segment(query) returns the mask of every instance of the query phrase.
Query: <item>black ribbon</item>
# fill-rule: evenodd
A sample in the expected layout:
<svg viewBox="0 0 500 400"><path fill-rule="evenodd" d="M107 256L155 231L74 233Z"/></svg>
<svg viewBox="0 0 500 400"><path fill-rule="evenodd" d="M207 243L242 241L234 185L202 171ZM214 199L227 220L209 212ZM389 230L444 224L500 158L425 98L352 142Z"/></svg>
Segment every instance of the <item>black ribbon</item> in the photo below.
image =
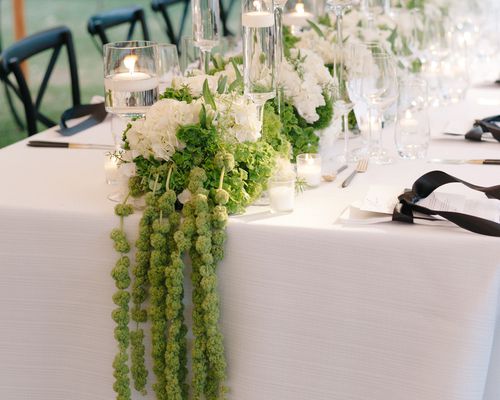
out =
<svg viewBox="0 0 500 400"><path fill-rule="evenodd" d="M489 132L496 140L500 142L500 127L495 123L500 121L500 115L496 115L498 116L494 116L475 121L473 128L466 133L465 138L472 141L481 141L484 134Z"/></svg>
<svg viewBox="0 0 500 400"><path fill-rule="evenodd" d="M60 133L65 136L69 136L87 129L102 122L106 117L107 114L104 103L100 103L79 105L66 110L62 114L60 122ZM71 127L67 127L67 121L77 118L83 117L88 115L89 117L76 125Z"/></svg>
<svg viewBox="0 0 500 400"><path fill-rule="evenodd" d="M431 216L438 215L463 228L472 232L490 236L500 237L500 224L496 222L471 215L455 212L434 210L418 205L418 201L427 197L438 188L449 183L460 183L474 190L484 193L488 198L500 200L500 185L489 187L483 187L472 184L452 176L441 171L433 171L424 175L415 181L411 190L407 191L398 197L399 203L396 207L393 214L393 220L403 222L413 223L415 218L413 213L416 212Z"/></svg>

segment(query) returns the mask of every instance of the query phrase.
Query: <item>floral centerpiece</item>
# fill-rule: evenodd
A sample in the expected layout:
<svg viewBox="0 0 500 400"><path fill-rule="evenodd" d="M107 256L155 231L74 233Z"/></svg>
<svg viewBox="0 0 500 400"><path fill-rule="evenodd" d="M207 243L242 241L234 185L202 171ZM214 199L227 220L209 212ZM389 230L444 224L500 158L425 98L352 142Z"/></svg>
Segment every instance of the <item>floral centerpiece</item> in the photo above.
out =
<svg viewBox="0 0 500 400"><path fill-rule="evenodd" d="M154 104L143 118L131 122L124 134L125 150L120 156L123 162L133 170L129 183L129 196L115 210L121 222L111 235L120 256L112 273L118 290L112 298L117 307L112 314L116 323L115 334L119 350L114 362L115 390L119 400L131 399L129 372L137 391L145 394L148 371L145 364L144 323L150 322L154 379L153 389L158 399L187 399L189 386L187 382L187 326L184 320L184 255L189 255L192 263L193 308L192 325L194 343L191 355L193 378L191 386L192 397L196 399L224 399L226 366L222 336L218 327L219 312L216 269L224 254L225 230L228 214L241 212L260 195L272 173L278 154L287 156L289 145L282 136L279 120L270 108L266 110L263 128L257 114L257 108L228 83L228 74L221 74L216 78L198 75L175 89L167 89L161 100ZM129 257L131 246L123 230L124 218L134 212L128 198L145 196L146 205L140 223L134 263ZM216 91L209 90L215 81Z"/></svg>

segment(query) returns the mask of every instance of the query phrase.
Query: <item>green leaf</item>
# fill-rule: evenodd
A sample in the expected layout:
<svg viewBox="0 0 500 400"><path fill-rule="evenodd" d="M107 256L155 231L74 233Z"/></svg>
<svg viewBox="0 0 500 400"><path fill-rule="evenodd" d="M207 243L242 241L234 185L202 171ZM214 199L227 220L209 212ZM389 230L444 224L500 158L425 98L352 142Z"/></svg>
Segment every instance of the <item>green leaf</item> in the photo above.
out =
<svg viewBox="0 0 500 400"><path fill-rule="evenodd" d="M212 94L209 87L207 78L205 80L203 86L203 96L205 100L205 102L211 106L215 111L216 109L216 105Z"/></svg>
<svg viewBox="0 0 500 400"><path fill-rule="evenodd" d="M232 57L231 60L231 62L235 71L236 76L236 80L243 80L243 78L235 61Z"/></svg>
<svg viewBox="0 0 500 400"><path fill-rule="evenodd" d="M313 21L309 20L307 20L308 23L311 27L320 37L325 38L325 36L323 32L321 30Z"/></svg>
<svg viewBox="0 0 500 400"><path fill-rule="evenodd" d="M220 94L223 94L226 88L228 77L226 76L220 76L218 82L217 92Z"/></svg>
<svg viewBox="0 0 500 400"><path fill-rule="evenodd" d="M200 112L200 124L202 127L206 127L207 123L207 119L205 106L206 105L202 104L202 108Z"/></svg>

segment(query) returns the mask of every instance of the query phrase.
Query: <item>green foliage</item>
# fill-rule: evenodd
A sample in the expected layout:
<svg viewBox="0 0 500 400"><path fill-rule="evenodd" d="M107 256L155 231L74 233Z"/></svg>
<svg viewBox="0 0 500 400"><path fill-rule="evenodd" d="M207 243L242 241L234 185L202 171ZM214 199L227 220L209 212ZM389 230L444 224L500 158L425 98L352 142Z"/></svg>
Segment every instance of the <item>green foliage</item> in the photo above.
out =
<svg viewBox="0 0 500 400"><path fill-rule="evenodd" d="M273 103L271 101L266 103L264 110L263 128L262 139L273 147L275 151L285 158L289 158L291 151L291 144L282 133L282 125L279 116L275 112Z"/></svg>
<svg viewBox="0 0 500 400"><path fill-rule="evenodd" d="M283 30L283 45L284 55L287 57L291 56L290 55L290 50L295 47L295 44L300 41L300 38L292 34L290 28L284 25Z"/></svg>
<svg viewBox="0 0 500 400"><path fill-rule="evenodd" d="M331 21L329 16L328 14L324 14L324 15L318 17L318 19L317 19L319 24L322 25L329 27L332 27Z"/></svg>
<svg viewBox="0 0 500 400"><path fill-rule="evenodd" d="M290 103L285 102L282 108L281 123L282 121L282 131L292 146L293 153L292 158L294 161L298 154L305 153L314 153L318 152L319 144L319 138L314 131L314 127L308 125L304 119L300 117L294 107Z"/></svg>
<svg viewBox="0 0 500 400"><path fill-rule="evenodd" d="M185 101L189 104L193 101L193 97L188 86L182 86L181 88L177 89L172 88L170 87L166 88L165 92L164 93L160 95L160 99L174 99L180 101Z"/></svg>
<svg viewBox="0 0 500 400"><path fill-rule="evenodd" d="M130 334L128 326L129 322L129 301L130 297L127 291L131 281L129 274L130 261L126 254L130 250L130 246L123 228L123 220L125 216L130 214L130 207L125 203L115 206L115 212L120 218L120 228L113 229L110 236L113 241L116 251L120 253L120 257L116 263L111 273L115 283L117 290L113 296L113 301L118 307L112 311L112 319L116 322L115 333L115 337L118 347L118 351L113 362L114 373L115 381L113 386L114 390L117 394L117 399L124 400L129 400L131 397L128 362L128 349L130 341Z"/></svg>

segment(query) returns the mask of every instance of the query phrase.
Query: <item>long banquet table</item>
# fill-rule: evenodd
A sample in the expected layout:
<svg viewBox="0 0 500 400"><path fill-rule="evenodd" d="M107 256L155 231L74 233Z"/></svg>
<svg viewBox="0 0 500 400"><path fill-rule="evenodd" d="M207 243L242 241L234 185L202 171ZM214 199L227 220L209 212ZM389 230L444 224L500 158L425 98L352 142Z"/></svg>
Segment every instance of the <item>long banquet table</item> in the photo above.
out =
<svg viewBox="0 0 500 400"><path fill-rule="evenodd" d="M264 207L230 219L225 258L219 268L222 321L228 364L229 399L236 400L496 400L500 399L500 246L497 238L476 235L454 227L411 225L396 223L356 226L336 223L337 217L348 204L363 197L371 183L406 186L427 171L437 168L484 187L499 184L499 166L457 165L432 165L424 161L398 161L392 166L370 165L366 174L357 176L349 188L340 190L338 181L305 192L297 200L296 211L287 215L271 215ZM0 150L0 400L108 400L113 398L112 362L115 352L111 314L114 286L109 274L116 258L108 234L118 223L107 195L113 189L104 182L103 151L28 148L25 140ZM500 112L500 88L484 87L471 90L465 102L432 111L433 138L429 156L452 158L500 158L499 143L473 143L440 134L445 130L466 131L474 119ZM108 121L70 138L70 142L111 143ZM38 134L36 139L65 140L53 129ZM125 222L129 235L136 235L137 214Z"/></svg>

